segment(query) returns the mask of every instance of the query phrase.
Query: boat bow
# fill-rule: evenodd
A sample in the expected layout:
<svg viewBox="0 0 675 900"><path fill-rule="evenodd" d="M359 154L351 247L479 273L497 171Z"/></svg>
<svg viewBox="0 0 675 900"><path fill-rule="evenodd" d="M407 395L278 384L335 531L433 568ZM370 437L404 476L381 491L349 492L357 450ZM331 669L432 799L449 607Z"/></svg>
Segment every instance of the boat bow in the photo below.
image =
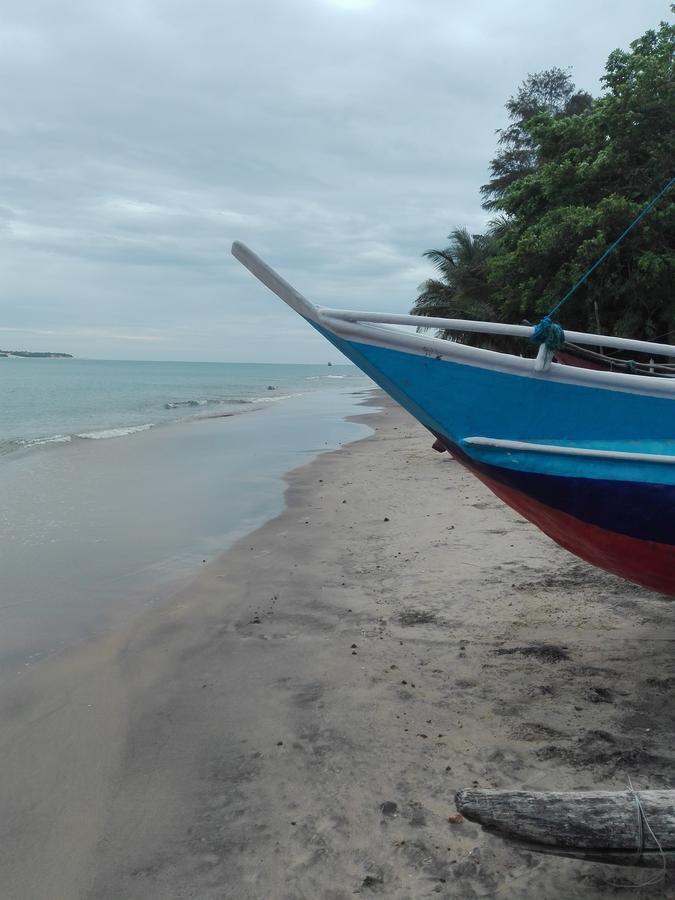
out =
<svg viewBox="0 0 675 900"><path fill-rule="evenodd" d="M656 590L675 596L675 379L573 367L554 363L542 353L535 359L474 347L416 332L419 327L530 339L534 329L526 326L333 309L312 304L247 247L236 242L232 253L258 278L428 428L447 449L504 500L567 549L591 563ZM577 343L668 356L675 353L672 346L568 331L567 337Z"/></svg>

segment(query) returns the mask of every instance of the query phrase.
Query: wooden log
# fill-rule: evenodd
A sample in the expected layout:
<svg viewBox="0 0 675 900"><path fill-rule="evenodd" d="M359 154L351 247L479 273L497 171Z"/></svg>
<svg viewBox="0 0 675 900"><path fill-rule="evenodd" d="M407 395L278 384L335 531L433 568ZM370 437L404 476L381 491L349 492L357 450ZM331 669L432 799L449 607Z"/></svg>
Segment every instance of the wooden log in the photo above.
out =
<svg viewBox="0 0 675 900"><path fill-rule="evenodd" d="M625 865L656 866L675 866L675 791L569 792L542 792L487 790L461 790L455 797L456 807L463 816L505 839L538 852Z"/></svg>

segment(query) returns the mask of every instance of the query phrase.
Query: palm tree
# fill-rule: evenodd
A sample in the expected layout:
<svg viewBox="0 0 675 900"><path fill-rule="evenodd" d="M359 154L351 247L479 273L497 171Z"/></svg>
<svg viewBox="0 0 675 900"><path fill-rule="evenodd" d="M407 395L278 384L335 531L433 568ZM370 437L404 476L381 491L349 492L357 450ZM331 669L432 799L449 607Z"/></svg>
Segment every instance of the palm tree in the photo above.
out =
<svg viewBox="0 0 675 900"><path fill-rule="evenodd" d="M440 274L439 278L428 279L419 288L420 292L411 309L412 314L425 316L474 320L495 320L496 310L490 299L490 289L487 279L487 261L495 252L495 239L492 233L471 235L466 228L457 228L449 236L449 245L443 250L431 249L422 254L433 262ZM457 334L442 330L437 333L439 337L451 338L467 343L472 339L469 334ZM485 346L484 337L480 343Z"/></svg>

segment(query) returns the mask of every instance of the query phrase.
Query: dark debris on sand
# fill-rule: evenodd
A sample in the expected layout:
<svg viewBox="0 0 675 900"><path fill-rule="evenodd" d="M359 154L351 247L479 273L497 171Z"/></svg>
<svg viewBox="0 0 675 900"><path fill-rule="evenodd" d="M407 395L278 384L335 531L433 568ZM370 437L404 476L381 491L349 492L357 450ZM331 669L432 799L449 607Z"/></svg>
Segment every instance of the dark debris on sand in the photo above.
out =
<svg viewBox="0 0 675 900"><path fill-rule="evenodd" d="M553 663L571 659L567 647L561 645L547 644L531 644L533 645L522 646L511 648L499 648L495 650L495 655L508 655L519 654L526 657L534 657L544 662Z"/></svg>

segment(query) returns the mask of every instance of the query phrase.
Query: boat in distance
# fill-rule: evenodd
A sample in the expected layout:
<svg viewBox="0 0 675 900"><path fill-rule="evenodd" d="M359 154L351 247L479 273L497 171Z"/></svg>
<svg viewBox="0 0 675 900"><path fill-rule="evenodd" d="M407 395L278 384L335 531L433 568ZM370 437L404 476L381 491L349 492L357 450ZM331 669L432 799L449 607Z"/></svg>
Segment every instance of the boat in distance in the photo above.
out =
<svg viewBox="0 0 675 900"><path fill-rule="evenodd" d="M563 547L588 563L656 591L675 597L675 378L564 365L553 361L553 353L543 342L535 359L479 348L417 332L418 327L531 339L534 329L529 326L330 309L313 305L241 242L234 242L231 252L240 262L436 436L437 442L470 470L500 498ZM669 358L675 356L675 346L579 332L565 332L565 339L582 346L597 346Z"/></svg>

